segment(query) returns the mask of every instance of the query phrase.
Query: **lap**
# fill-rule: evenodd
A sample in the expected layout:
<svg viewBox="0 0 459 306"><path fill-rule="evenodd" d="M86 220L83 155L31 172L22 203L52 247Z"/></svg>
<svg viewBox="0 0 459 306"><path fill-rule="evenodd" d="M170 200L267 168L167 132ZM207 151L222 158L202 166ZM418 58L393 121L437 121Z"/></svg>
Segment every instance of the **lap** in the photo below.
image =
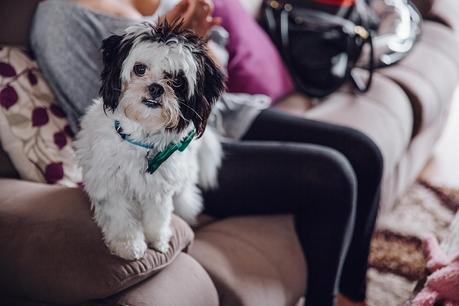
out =
<svg viewBox="0 0 459 306"><path fill-rule="evenodd" d="M379 185L383 170L383 158L381 152L375 143L365 134L355 129L343 126L305 118L300 116L291 114L277 109L270 108L263 111L260 114L254 121L246 134L244 135L243 140L254 141L272 141L289 142L313 144L330 148L339 152L345 156L351 164L359 180L363 180L370 177L373 185Z"/></svg>
<svg viewBox="0 0 459 306"><path fill-rule="evenodd" d="M334 202L339 203L352 196L355 186L355 176L349 163L343 155L332 149L315 145L297 143L258 141L242 141L223 144L225 155L222 167L219 172L219 185L218 189L204 193L206 212L218 217L223 217L235 215L292 213L304 209L307 203L318 202Z"/></svg>

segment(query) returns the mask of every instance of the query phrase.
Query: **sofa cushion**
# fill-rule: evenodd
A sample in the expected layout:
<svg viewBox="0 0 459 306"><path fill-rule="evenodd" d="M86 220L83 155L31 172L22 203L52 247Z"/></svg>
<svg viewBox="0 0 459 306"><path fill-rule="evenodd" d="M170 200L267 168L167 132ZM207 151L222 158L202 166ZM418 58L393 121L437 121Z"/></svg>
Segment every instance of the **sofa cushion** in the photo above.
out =
<svg viewBox="0 0 459 306"><path fill-rule="evenodd" d="M37 5L41 0L16 0L14 1L0 1L0 17L2 29L0 32L0 44L16 45L25 46L28 44L28 37L31 21Z"/></svg>
<svg viewBox="0 0 459 306"><path fill-rule="evenodd" d="M268 36L261 28L250 14L246 12L238 1L230 0L213 0L215 7L214 15L222 17L222 25L229 33L229 40L226 46L230 56L228 67L228 75L227 86L229 92L257 94L265 94L275 100L284 96L294 90L293 83L291 78L276 48Z"/></svg>
<svg viewBox="0 0 459 306"><path fill-rule="evenodd" d="M427 81L432 84L440 99L443 100L449 100L456 86L458 78L458 71L454 61L438 50L436 46L431 46L421 41L413 50L413 52L404 60L394 67L400 66L411 70L421 76ZM449 44L446 40L444 43ZM456 46L452 45L452 49Z"/></svg>
<svg viewBox="0 0 459 306"><path fill-rule="evenodd" d="M8 153L11 160L22 178L31 181L70 186L76 186L82 179L81 171L77 164L72 146L72 133L63 112L54 102L54 97L37 67L36 63L24 49L5 47L0 50L0 139L3 149Z"/></svg>
<svg viewBox="0 0 459 306"><path fill-rule="evenodd" d="M175 260L173 264L165 268L163 272L128 289L105 301L109 305L134 305L163 306L167 305L186 306L218 306L219 304L217 291L209 276L200 264L186 254L181 253Z"/></svg>
<svg viewBox="0 0 459 306"><path fill-rule="evenodd" d="M86 195L81 189L46 185L15 180L0 180L0 295L13 295L38 300L56 303L60 305L83 302L88 300L105 298L123 290L155 274L171 263L181 250L188 247L193 238L193 233L185 222L177 218L173 218L172 225L173 235L169 251L165 255L149 249L144 258L134 261L127 261L110 254L109 250L105 247L99 229L91 218L90 205Z"/></svg>
<svg viewBox="0 0 459 306"><path fill-rule="evenodd" d="M393 80L403 88L409 97L415 115L414 128L414 135L429 125L435 120L450 102L452 94L456 86L459 79L459 59L455 54L459 54L459 39L447 28L439 24L431 22L426 22L424 26L424 34L421 40L408 57L397 65L378 71Z"/></svg>
<svg viewBox="0 0 459 306"><path fill-rule="evenodd" d="M452 29L457 33L459 30L459 18L456 17L459 16L459 2L456 0L434 0L432 8L430 14L426 17L428 18L444 24Z"/></svg>
<svg viewBox="0 0 459 306"><path fill-rule="evenodd" d="M421 37L421 44L425 44L431 47L433 47L449 59L453 61L458 71L459 71L459 56L457 56L459 49L459 36L449 28L441 24L435 22L429 21L425 21L423 24L423 33Z"/></svg>
<svg viewBox="0 0 459 306"><path fill-rule="evenodd" d="M209 274L216 286L219 293L221 306L227 306L249 305L254 306L281 306L294 305L306 290L306 267L302 250L294 229L293 218L289 216L258 216L256 217L241 217L222 220L199 229L196 234L196 239L190 253L204 268Z"/></svg>
<svg viewBox="0 0 459 306"><path fill-rule="evenodd" d="M413 123L413 113L408 98L401 88L392 81L379 75L374 75L373 83L369 91L363 95L357 94L353 92L346 87L341 88L339 91L326 98L320 103L305 114L307 118L323 121L346 126L359 130L371 138L378 146L384 158L384 164L385 174L391 173L409 145L411 139Z"/></svg>

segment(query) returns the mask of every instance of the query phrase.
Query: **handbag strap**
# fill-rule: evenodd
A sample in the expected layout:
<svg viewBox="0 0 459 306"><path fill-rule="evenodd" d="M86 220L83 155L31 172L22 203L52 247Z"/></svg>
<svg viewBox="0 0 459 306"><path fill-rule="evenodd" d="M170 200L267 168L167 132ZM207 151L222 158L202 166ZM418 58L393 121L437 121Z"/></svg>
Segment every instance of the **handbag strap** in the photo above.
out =
<svg viewBox="0 0 459 306"><path fill-rule="evenodd" d="M373 80L373 76L375 67L374 58L374 47L372 34L367 30L366 31L368 36L364 39L361 35L360 37L365 40L364 41L362 48L367 44L369 45L369 62L367 67L366 68L369 74L368 77L367 82L364 84L359 76L355 74L353 69L351 69L350 76L355 88L360 92L363 93L367 92L371 86Z"/></svg>

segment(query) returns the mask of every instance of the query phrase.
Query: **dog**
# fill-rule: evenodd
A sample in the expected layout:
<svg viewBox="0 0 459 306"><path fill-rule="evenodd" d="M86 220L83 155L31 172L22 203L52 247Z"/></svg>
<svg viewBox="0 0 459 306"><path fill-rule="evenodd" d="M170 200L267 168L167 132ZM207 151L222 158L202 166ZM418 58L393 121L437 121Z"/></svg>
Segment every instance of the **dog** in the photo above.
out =
<svg viewBox="0 0 459 306"><path fill-rule="evenodd" d="M168 250L171 236L170 221L173 212L192 224L202 208L202 197L198 185L204 188L216 187L218 170L222 159L222 147L216 135L211 129L206 129L207 120L215 103L224 90L224 75L209 54L204 41L189 31L182 29L181 24L163 21L155 25L144 23L129 27L120 35L113 35L105 39L102 44L103 69L101 79L100 97L94 100L81 121L81 129L75 142L76 154L83 172L83 183L92 205L95 220L102 232L105 243L113 254L128 260L141 259L149 246L165 254Z"/></svg>

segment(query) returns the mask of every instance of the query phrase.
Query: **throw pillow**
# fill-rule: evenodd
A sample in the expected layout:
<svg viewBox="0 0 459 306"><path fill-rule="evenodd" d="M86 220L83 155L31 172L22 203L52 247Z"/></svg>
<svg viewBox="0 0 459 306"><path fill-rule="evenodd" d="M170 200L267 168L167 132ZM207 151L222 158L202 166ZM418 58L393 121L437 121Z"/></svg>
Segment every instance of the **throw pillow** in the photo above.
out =
<svg viewBox="0 0 459 306"><path fill-rule="evenodd" d="M229 40L227 46L229 54L227 87L229 92L239 93L262 94L269 96L274 100L281 98L292 92L294 88L293 82L276 48L268 36L257 23L255 19L242 7L239 1L227 0L213 0L215 6L214 15L222 18L222 25L229 33Z"/></svg>
<svg viewBox="0 0 459 306"><path fill-rule="evenodd" d="M56 105L54 97L51 91L37 67L36 63L28 52L22 49L9 47L0 47L0 140L3 148L8 154L22 179L51 184L57 184L72 187L78 186L81 181L81 171L77 164L72 146L72 133L62 110Z"/></svg>

